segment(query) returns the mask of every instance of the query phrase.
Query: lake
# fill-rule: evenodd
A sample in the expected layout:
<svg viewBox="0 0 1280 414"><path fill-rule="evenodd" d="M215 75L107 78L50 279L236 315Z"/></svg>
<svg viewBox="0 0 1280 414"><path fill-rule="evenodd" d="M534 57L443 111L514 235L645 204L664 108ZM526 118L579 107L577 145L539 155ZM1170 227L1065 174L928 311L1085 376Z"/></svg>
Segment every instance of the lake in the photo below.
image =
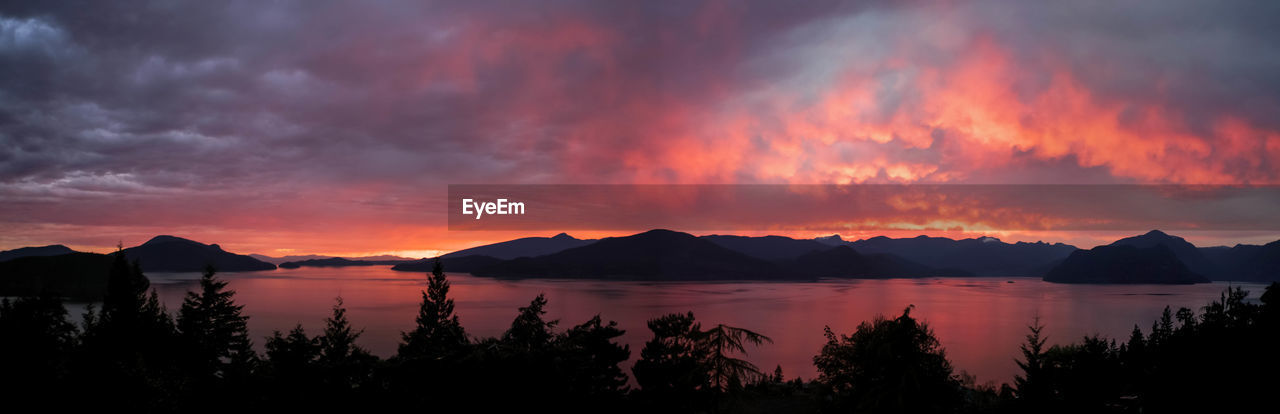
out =
<svg viewBox="0 0 1280 414"><path fill-rule="evenodd" d="M455 309L468 333L474 336L498 336L508 328L518 309L543 292L549 300L547 319L560 319L559 330L584 322L597 313L628 331L621 341L631 347L633 360L627 363L626 372L650 336L645 321L667 313L692 311L705 328L720 323L751 329L774 338L775 343L749 350L748 359L768 373L780 364L787 378L817 376L811 360L824 343L823 327L829 325L836 333L851 333L859 323L881 314L895 318L909 305L915 305L912 315L926 322L934 331L955 368L977 376L978 383L1009 383L1019 371L1014 361L1032 319L1039 315L1052 344L1078 341L1082 336L1095 333L1125 341L1136 322L1146 333L1165 306L1199 308L1215 298L1231 284L1224 282L1194 285L1070 285L1046 283L1036 278L947 278L867 280L827 280L816 282L635 282L564 280L501 280L450 273ZM425 283L424 273L391 271L387 266L368 267L308 268L220 274L237 293L235 299L250 317L249 328L259 351L273 330L288 330L300 322L311 335L319 334L337 296L342 296L353 324L365 331L357 342L382 358L394 354L402 331L412 328ZM148 275L167 309L176 313L187 290L197 287L199 273L153 273ZM1263 293L1263 284L1238 284L1251 292L1251 301Z"/></svg>

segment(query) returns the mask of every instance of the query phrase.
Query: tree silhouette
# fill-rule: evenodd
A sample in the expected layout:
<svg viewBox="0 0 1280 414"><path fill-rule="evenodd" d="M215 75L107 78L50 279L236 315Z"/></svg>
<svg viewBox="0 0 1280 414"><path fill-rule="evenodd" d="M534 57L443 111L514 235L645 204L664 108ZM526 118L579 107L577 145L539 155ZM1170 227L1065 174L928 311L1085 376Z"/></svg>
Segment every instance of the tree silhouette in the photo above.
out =
<svg viewBox="0 0 1280 414"><path fill-rule="evenodd" d="M633 374L644 392L653 395L656 400L671 399L692 399L692 394L706 390L710 382L710 374L703 363L706 358L708 349L700 344L701 330L692 313L682 314L670 314L647 321L647 326L655 336L646 343L641 352L641 358L633 367Z"/></svg>
<svg viewBox="0 0 1280 414"><path fill-rule="evenodd" d="M87 334L95 338L100 338L109 341L138 342L168 336L173 332L173 322L165 311L154 291L150 289L149 281L142 272L138 262L129 263L122 250L113 255L115 256L108 275L107 289L103 299L101 313L89 316L95 325L86 327Z"/></svg>
<svg viewBox="0 0 1280 414"><path fill-rule="evenodd" d="M629 358L631 350L612 341L623 334L614 321L605 323L597 316L560 334L553 332L558 320L547 321L543 319L547 302L545 296L540 294L525 307L521 307L511 326L499 339L484 339L472 348L473 352L465 358L467 381L488 392L503 395L504 399L483 399L480 409L502 411L527 408L522 405L533 398L557 401L559 406L573 411L593 409L598 411L607 402L618 403L626 391L626 377L617 365Z"/></svg>
<svg viewBox="0 0 1280 414"><path fill-rule="evenodd" d="M1166 306L1163 311L1160 319L1152 324L1151 334L1149 335L1148 340L1153 347L1158 347L1170 340L1174 331L1174 327L1172 315L1170 307Z"/></svg>
<svg viewBox="0 0 1280 414"><path fill-rule="evenodd" d="M177 326L181 336L188 347L193 350L186 358L193 363L192 369L202 377L242 380L247 376L257 358L247 331L247 317L242 314L243 306L234 304L235 290L226 290L227 282L217 279L215 269L210 265L202 275L199 292L188 292L178 313Z"/></svg>
<svg viewBox="0 0 1280 414"><path fill-rule="evenodd" d="M738 354L746 355L746 345L759 345L773 340L750 330L719 324L709 330L703 331L691 312L683 314L670 314L648 321L648 326L655 336L645 344L641 352L641 359L634 365L632 370L645 398L663 408L690 410L718 408L717 394L741 391L745 384L758 382L766 377L754 364L734 356Z"/></svg>
<svg viewBox="0 0 1280 414"><path fill-rule="evenodd" d="M528 306L519 308L519 314L510 327L504 334L501 340L504 346L516 350L527 351L548 348L554 335L552 331L559 320L544 321L541 316L547 312L543 308L548 304L544 294L539 294Z"/></svg>
<svg viewBox="0 0 1280 414"><path fill-rule="evenodd" d="M745 345L750 344L758 346L766 342L773 343L771 338L749 330L718 324L716 327L700 334L699 345L706 349L706 363L708 367L710 383L712 387L720 391L738 390L747 382L753 382L761 380L765 377L755 365L745 360L731 357L735 354L747 355Z"/></svg>
<svg viewBox="0 0 1280 414"><path fill-rule="evenodd" d="M431 275L428 280L428 289L422 293L422 299L414 330L402 334L402 342L399 347L399 356L403 358L421 358L440 359L459 352L469 343L466 334L458 318L454 313L454 301L447 296L451 285L446 278L439 258L437 258Z"/></svg>
<svg viewBox="0 0 1280 414"><path fill-rule="evenodd" d="M320 340L308 336L300 323L286 334L276 331L265 342L266 358L263 370L259 371L268 386L265 395L267 399L279 404L278 408L307 408L309 402L313 402L316 395L323 392L326 381L323 377L327 374L321 368L317 362L321 352Z"/></svg>
<svg viewBox="0 0 1280 414"><path fill-rule="evenodd" d="M176 410L185 374L180 365L182 346L178 339L173 321L159 301L137 262L129 263L122 251L117 251L109 271L107 287L100 313L91 308L86 314L81 348L75 356L76 379L82 381L89 392L87 400L99 399L106 406L123 409Z"/></svg>
<svg viewBox="0 0 1280 414"><path fill-rule="evenodd" d="M1117 401L1124 387L1120 380L1124 370L1119 358L1120 352L1114 342L1095 335L1084 337L1079 344L1059 345L1051 347L1044 356L1045 372L1050 379L1037 385L1051 387L1050 391L1054 396L1053 402L1047 406L1033 407L1048 412L1102 412Z"/></svg>
<svg viewBox="0 0 1280 414"><path fill-rule="evenodd" d="M1019 347L1024 359L1015 361L1024 374L1015 376L1015 385L1019 400L1029 407L1041 409L1051 402L1052 394L1047 384L1050 380L1046 371L1044 346L1047 340L1042 334L1044 327L1037 316L1027 328L1030 332L1026 337L1026 342Z"/></svg>
<svg viewBox="0 0 1280 414"><path fill-rule="evenodd" d="M622 397L627 390L627 376L618 365L629 359L631 354L628 346L615 344L614 340L622 336L625 332L617 327L617 322L602 323L601 316L597 315L584 323L573 327L556 337L555 344L560 362L557 364L561 372L560 376L566 380L566 392L571 396L596 400Z"/></svg>
<svg viewBox="0 0 1280 414"><path fill-rule="evenodd" d="M341 297L337 297L330 317L326 319L324 332L317 340L320 350L317 361L324 370L330 389L343 391L362 388L368 385L377 358L355 343L363 331L353 329L346 315L347 311Z"/></svg>
<svg viewBox="0 0 1280 414"><path fill-rule="evenodd" d="M354 409L382 399L375 394L380 391L374 375L379 359L355 343L363 331L355 330L348 319L342 298L337 297L331 316L326 319L323 333L315 338L308 337L302 326L298 324L287 336L278 331L266 342L267 374L275 395L268 396L280 404L279 408L332 410L339 409Z"/></svg>
<svg viewBox="0 0 1280 414"><path fill-rule="evenodd" d="M77 344L76 327L68 320L67 312L60 299L54 296L41 296L14 299L0 299L0 342L0 367L4 367L0 379L0 389L8 395L25 398L31 401L40 401L46 398L60 397L69 374L69 359Z"/></svg>
<svg viewBox="0 0 1280 414"><path fill-rule="evenodd" d="M930 329L909 316L912 307L908 307L899 318L891 319L878 317L872 322L862 322L851 336L837 336L828 328L824 331L828 341L814 361L820 373L819 381L836 406L862 412L941 412L953 410L961 404L961 398L958 378L953 377L951 365Z"/></svg>

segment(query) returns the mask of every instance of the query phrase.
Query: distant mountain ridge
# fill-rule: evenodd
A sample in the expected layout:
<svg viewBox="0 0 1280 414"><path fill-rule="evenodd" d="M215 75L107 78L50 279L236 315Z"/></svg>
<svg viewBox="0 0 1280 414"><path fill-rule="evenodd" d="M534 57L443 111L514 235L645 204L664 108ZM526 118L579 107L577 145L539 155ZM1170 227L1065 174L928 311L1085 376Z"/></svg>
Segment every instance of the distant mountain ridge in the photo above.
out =
<svg viewBox="0 0 1280 414"><path fill-rule="evenodd" d="M1217 271L1210 276L1215 280L1226 280L1252 282L1265 282L1280 281L1280 239L1264 245L1250 245L1238 244L1232 247L1211 247L1198 249L1208 260L1217 266Z"/></svg>
<svg viewBox="0 0 1280 414"><path fill-rule="evenodd" d="M439 258L443 267L447 272L470 273L504 261L490 256L478 255L471 255L465 256L443 257ZM403 263L392 266L391 270L401 271L424 272L430 272L434 269L434 265L437 258L427 258L421 260Z"/></svg>
<svg viewBox="0 0 1280 414"><path fill-rule="evenodd" d="M1079 248L1062 243L1028 242L1006 243L994 237L984 237L957 240L941 237L918 236L913 238L892 238L881 236L849 242L836 235L812 239L814 242L832 245L847 245L864 254L890 254L934 268L959 270L978 276L1041 276L1054 265Z"/></svg>
<svg viewBox="0 0 1280 414"><path fill-rule="evenodd" d="M339 257L329 257L331 258L284 262L279 264L278 267L284 269L294 269L302 267L337 267L360 266L389 265L395 265L414 261L410 260L352 260Z"/></svg>
<svg viewBox="0 0 1280 414"><path fill-rule="evenodd" d="M34 247L25 247L4 251L0 251L0 262L2 262L22 257L37 256L54 256L75 253L75 251L65 246L58 244L53 245Z"/></svg>
<svg viewBox="0 0 1280 414"><path fill-rule="evenodd" d="M593 240L578 239L563 233L550 237L528 237L460 250L439 257L447 271L499 277L555 277L646 280L806 280L827 277L858 278L985 276L1041 276L1048 281L1071 283L1198 283L1208 279L1259 282L1280 280L1280 241L1265 244L1198 248L1184 239L1156 230L1083 251L1062 243L1006 243L991 236L959 240L924 236L896 239L881 236L849 242L837 235L812 239L797 239L781 236L694 235L668 230L654 230L633 235ZM0 252L10 258L0 266L0 294L15 289L28 291L40 286L89 286L93 283L66 283L79 277L100 278L92 264L102 262L90 253L74 256L66 246L53 245ZM276 266L248 256L224 251L219 245L163 235L122 251L132 260L138 260L145 272L198 272L211 263L220 271L270 270ZM435 258L406 261L387 261L317 256L281 267L393 265L393 270L427 272L434 266Z"/></svg>
<svg viewBox="0 0 1280 414"><path fill-rule="evenodd" d="M1280 281L1280 241L1272 242L1262 246L1238 244L1232 247L1197 247L1183 238L1157 230L1153 230L1142 235L1124 238L1112 243L1113 246L1123 246L1146 247L1163 246L1169 249L1190 271L1204 276L1211 280L1228 281L1263 282Z"/></svg>
<svg viewBox="0 0 1280 414"><path fill-rule="evenodd" d="M596 242L596 239L577 239L563 232L551 237L526 237L459 250L439 256L448 271L468 273L474 270L503 261L524 257L536 257L560 252L569 249L583 246ZM436 258L426 258L396 265L391 269L403 271L431 271Z"/></svg>
<svg viewBox="0 0 1280 414"><path fill-rule="evenodd" d="M722 247L757 258L767 260L781 260L794 259L802 255L830 249L832 246L813 240L801 240L780 236L773 236L753 237L730 235L709 235L700 237Z"/></svg>
<svg viewBox="0 0 1280 414"><path fill-rule="evenodd" d="M861 254L848 245L840 245L824 250L810 252L799 256L783 265L795 269L801 274L817 277L866 278L938 277L966 277L974 275L965 271L952 269L936 269L890 254Z"/></svg>
<svg viewBox="0 0 1280 414"><path fill-rule="evenodd" d="M246 255L242 255L226 252L217 244L205 244L175 236L161 235L152 238L141 245L124 249L123 252L129 259L138 261L144 272L199 272L211 265L221 272L272 270L277 267L273 264L264 262Z"/></svg>
<svg viewBox="0 0 1280 414"><path fill-rule="evenodd" d="M106 254L74 252L56 255L31 255L0 262L0 296L15 296L51 293L70 297L94 300L102 295L113 256L117 254L124 254L129 261L137 261L144 272L202 272L208 264L221 272L264 270L276 269L275 265L246 256L223 251L216 243L209 245L174 236L161 235L154 237L141 245ZM67 248L58 245L34 249L14 249L25 252L56 252Z"/></svg>
<svg viewBox="0 0 1280 414"><path fill-rule="evenodd" d="M276 257L259 254L249 254L248 256L252 257L261 261L274 264L278 266L287 262L299 262L311 260L321 260L333 258L340 258L353 261L397 262L418 260L416 258L388 255L364 256L343 256L321 255L291 255Z"/></svg>
<svg viewBox="0 0 1280 414"><path fill-rule="evenodd" d="M1074 252L1068 258L1048 272L1042 280L1059 283L1120 284L1179 284L1208 283L1209 279L1202 275L1191 271L1183 262L1179 260L1173 250L1163 244L1156 244L1150 247L1139 247L1128 244L1113 244Z"/></svg>
<svg viewBox="0 0 1280 414"><path fill-rule="evenodd" d="M479 276L529 278L578 278L644 280L810 280L821 277L884 278L892 277L955 276L969 276L966 272L940 271L888 254L862 255L847 246L829 246L807 240L799 240L778 236L754 237L730 236L694 236L687 233L658 229L628 236L605 238L586 245L535 257L524 256L507 260L481 255L460 256L448 254L440 257L446 271L471 273ZM393 270L414 271L430 271L434 264L434 258L394 266Z"/></svg>
<svg viewBox="0 0 1280 414"><path fill-rule="evenodd" d="M565 233L560 233L552 237L527 237L460 250L443 255L440 257L458 257L479 255L492 257L505 260L514 259L520 257L535 257L555 253L572 248L584 246L598 241L594 239L577 239Z"/></svg>
<svg viewBox="0 0 1280 414"><path fill-rule="evenodd" d="M1152 230L1142 235L1124 238L1111 243L1112 246L1130 246L1142 248L1148 248L1158 246L1165 246L1191 271L1205 276L1216 275L1219 271L1216 265L1208 259L1198 248L1181 237L1173 236L1158 230Z"/></svg>
<svg viewBox="0 0 1280 414"><path fill-rule="evenodd" d="M27 256L0 262L0 296L27 296L48 294L86 300L99 300L105 291L110 267L113 259L106 254L74 252L61 255L47 256Z"/></svg>
<svg viewBox="0 0 1280 414"><path fill-rule="evenodd" d="M514 258L471 273L479 276L580 278L661 280L670 279L702 280L711 279L765 279L776 274L773 264L719 246L709 241L684 233L660 229L629 236L605 238L593 243L542 256Z"/></svg>

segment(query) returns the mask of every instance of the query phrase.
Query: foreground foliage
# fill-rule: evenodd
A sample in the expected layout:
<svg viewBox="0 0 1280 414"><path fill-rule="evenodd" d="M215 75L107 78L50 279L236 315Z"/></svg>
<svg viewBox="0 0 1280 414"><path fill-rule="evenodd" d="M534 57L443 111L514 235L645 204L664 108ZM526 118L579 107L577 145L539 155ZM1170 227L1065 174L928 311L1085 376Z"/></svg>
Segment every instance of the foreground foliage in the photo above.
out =
<svg viewBox="0 0 1280 414"><path fill-rule="evenodd" d="M137 263L116 254L102 307L90 306L79 325L72 322L59 297L0 299L0 366L5 367L0 387L9 403L54 405L65 410L115 408L158 412L263 409L337 411L393 408L440 409L455 401L481 411L544 410L650 412L1142 412L1227 411L1266 406L1267 391L1276 389L1280 324L1280 290L1275 283L1256 302L1235 287L1199 311L1167 309L1146 333L1138 325L1125 341L1089 336L1077 342L1051 345L1039 321L1033 321L1017 362L1022 371L1011 386L979 386L970 375L954 371L942 346L928 325L911 317L912 306L895 318L876 317L844 335L825 329L826 343L813 360L820 374L815 380L786 379L780 366L767 373L744 358L750 350L773 342L767 335L718 323L707 329L690 313L662 315L646 323L653 336L644 345L629 375L623 367L633 350L616 342L625 331L598 316L561 330L560 320L546 320L547 297L539 295L517 311L509 329L497 338L469 336L455 313L448 280L438 262L428 278L414 328L402 334L398 353L384 361L357 344L363 332L353 326L339 297L321 331L313 336L300 326L267 336L259 356L247 331L247 320L231 289L209 268L173 316L160 304ZM73 389L78 398L64 398Z"/></svg>

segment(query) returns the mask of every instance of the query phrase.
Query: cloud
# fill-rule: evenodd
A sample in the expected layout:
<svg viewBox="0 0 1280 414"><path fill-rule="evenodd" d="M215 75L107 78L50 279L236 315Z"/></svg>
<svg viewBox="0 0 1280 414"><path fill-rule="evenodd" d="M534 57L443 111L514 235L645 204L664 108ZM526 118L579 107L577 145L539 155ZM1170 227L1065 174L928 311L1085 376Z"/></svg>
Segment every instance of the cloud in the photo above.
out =
<svg viewBox="0 0 1280 414"><path fill-rule="evenodd" d="M0 222L55 225L190 225L244 233L273 226L304 232L309 220L343 220L368 226L442 228L445 183L838 183L882 182L1037 183L1276 183L1280 178L1280 51L1274 45L1280 8L1273 2L1052 3L965 2L953 4L889 2L783 4L778 2L433 2L156 2L134 4L10 2L0 7L0 196Z"/></svg>

